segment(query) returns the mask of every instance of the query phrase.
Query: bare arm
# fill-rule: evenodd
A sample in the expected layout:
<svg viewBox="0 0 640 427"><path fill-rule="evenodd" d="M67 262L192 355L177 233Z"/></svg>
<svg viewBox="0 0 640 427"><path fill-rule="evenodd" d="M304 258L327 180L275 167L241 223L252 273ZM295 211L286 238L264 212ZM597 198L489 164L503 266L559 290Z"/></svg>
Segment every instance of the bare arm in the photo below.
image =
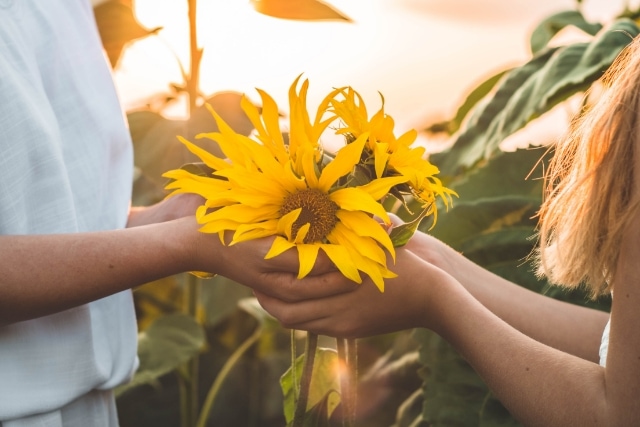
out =
<svg viewBox="0 0 640 427"><path fill-rule="evenodd" d="M229 246L222 245L218 236L201 233L194 217L190 215L202 199L190 195L180 195L168 199L153 207L132 209L126 229L100 232L50 235L0 235L0 325L43 316L74 307L167 276L187 271L204 271L221 274L248 286L267 291L275 295L285 294L297 286L298 261L296 251L289 251L272 260L264 260L271 244L272 239L262 239ZM329 261L319 262L314 270L321 272L334 269ZM324 292L323 288L318 288L317 294Z"/></svg>
<svg viewBox="0 0 640 427"><path fill-rule="evenodd" d="M0 323L8 323L42 316L77 306L168 275L189 269L187 233L196 226L194 218L120 230L78 234L0 236Z"/></svg>
<svg viewBox="0 0 640 427"><path fill-rule="evenodd" d="M591 361L599 361L598 349L603 331L609 316L604 312L556 300L537 293L512 283L482 268L433 237L423 233L417 233L408 244L408 248L423 259L443 269L456 279L481 303L500 318L523 333L545 344Z"/></svg>

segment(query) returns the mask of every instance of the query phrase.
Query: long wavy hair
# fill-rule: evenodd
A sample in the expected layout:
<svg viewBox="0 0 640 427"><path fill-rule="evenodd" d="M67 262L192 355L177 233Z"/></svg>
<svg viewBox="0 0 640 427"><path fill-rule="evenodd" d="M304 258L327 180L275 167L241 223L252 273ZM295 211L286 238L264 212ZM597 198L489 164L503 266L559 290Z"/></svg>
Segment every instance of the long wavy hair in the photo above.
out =
<svg viewBox="0 0 640 427"><path fill-rule="evenodd" d="M573 121L566 137L554 145L555 152L545 176L545 197L539 213L539 247L536 252L539 273L546 276L553 283L570 287L585 286L594 298L611 291L623 235L630 221L638 220L638 203L635 197L636 153L640 138L640 40L637 36L621 53L603 76L598 87L603 90L597 94L597 100Z"/></svg>

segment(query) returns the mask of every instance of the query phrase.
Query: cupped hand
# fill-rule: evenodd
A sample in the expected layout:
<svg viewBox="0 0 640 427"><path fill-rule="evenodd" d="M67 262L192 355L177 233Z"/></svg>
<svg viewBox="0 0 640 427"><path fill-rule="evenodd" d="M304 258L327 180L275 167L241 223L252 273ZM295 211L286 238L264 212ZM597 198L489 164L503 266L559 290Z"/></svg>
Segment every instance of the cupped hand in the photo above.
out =
<svg viewBox="0 0 640 427"><path fill-rule="evenodd" d="M430 327L437 322L434 308L437 293L449 286L458 284L454 279L443 271L424 261L407 249L399 248L396 255L396 264L390 267L399 277L386 280L383 294L368 278L361 284L356 284L335 273L322 274L303 279L295 283L285 298L256 289L255 294L262 306L286 327L294 329L306 330L325 335L347 338L363 337L418 327Z"/></svg>
<svg viewBox="0 0 640 427"><path fill-rule="evenodd" d="M297 279L299 268L298 252L294 249L290 249L275 257L268 259L264 259L270 249L275 237L269 237L230 244L231 236L227 232L224 245L217 234L198 233L194 227L192 233L195 239L191 269L215 273L227 277L256 291L284 301L294 301L349 291L355 288L356 284L345 278L325 254L320 250L311 272L302 280Z"/></svg>

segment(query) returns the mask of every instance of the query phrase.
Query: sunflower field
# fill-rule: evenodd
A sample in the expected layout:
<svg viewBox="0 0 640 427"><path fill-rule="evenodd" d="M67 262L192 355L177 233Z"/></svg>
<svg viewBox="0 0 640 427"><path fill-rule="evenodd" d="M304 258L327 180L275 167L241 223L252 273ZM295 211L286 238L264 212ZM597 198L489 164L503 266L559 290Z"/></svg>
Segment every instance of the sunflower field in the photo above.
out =
<svg viewBox="0 0 640 427"><path fill-rule="evenodd" d="M438 167L442 184L458 193L451 207L443 206L444 197L436 199L441 213L434 228L432 215L419 225L422 230L432 234L488 270L528 288L562 300L607 310L611 301L590 301L584 293L553 287L536 276L529 257L535 245L536 215L542 196L542 172L554 149L536 140L507 152L501 144L558 107L578 114L590 100L584 92L593 87L618 54L640 31L640 10L625 10L607 24L586 21L579 0L574 8L547 17L530 34L530 60L499 72L469 91L454 117L418 131L446 137L452 143L427 158ZM289 384L283 374L291 365L292 339L301 354L305 336L302 332L284 329L260 307L249 289L222 277L186 273L144 285L134 291L139 327L139 369L131 382L117 390L118 410L122 427L168 426L173 427L215 426L280 427L287 424L285 396ZM360 427L518 426L516 422L464 360L437 335L425 330L410 330L358 340L357 379L357 414L353 425ZM135 155L134 205L149 205L165 198L168 179L162 174L202 160L184 145L200 134L218 130L223 121L235 135L248 136L255 130L238 93L226 92L205 96L198 89L198 69L202 51L194 48L184 82L175 89L189 95L190 104L188 120L168 120L159 108L127 112ZM159 29L145 29L136 21L130 0L109 0L94 8L102 39L113 68L129 42L142 37L152 37ZM330 399L320 395L316 410L320 414L304 426L341 426L343 422L326 414ZM585 41L564 44L552 43L556 34L569 25L584 33ZM215 139L198 138L197 148L223 159L223 153ZM282 10L268 8L268 2L254 2L256 11L295 20ZM336 12L312 7L306 20ZM318 348L335 344L320 336ZM207 104L214 109L222 122L213 118ZM399 209L396 215L409 219L405 210ZM420 211L419 201L408 207Z"/></svg>

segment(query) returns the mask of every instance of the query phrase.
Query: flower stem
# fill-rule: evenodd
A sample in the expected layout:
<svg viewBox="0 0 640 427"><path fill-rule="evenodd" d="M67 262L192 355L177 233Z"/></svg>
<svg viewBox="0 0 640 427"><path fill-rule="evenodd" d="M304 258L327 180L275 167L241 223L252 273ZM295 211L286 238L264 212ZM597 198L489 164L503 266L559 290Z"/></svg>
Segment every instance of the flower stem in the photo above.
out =
<svg viewBox="0 0 640 427"><path fill-rule="evenodd" d="M355 423L357 392L357 345L355 339L349 339L337 338L337 346L338 356L341 363L345 367L345 371L341 376L340 385L341 393L340 391L342 411L342 423L343 427L353 427Z"/></svg>
<svg viewBox="0 0 640 427"><path fill-rule="evenodd" d="M217 376L208 393L199 416L196 426L199 427L205 427L207 423L210 413L218 393L224 381L232 369L237 363L245 352L258 340L262 333L262 327L258 327L254 333L249 338L245 340L241 346L237 348L234 352L227 360Z"/></svg>
<svg viewBox="0 0 640 427"><path fill-rule="evenodd" d="M182 418L183 422L183 427L191 427L195 425L195 421L198 413L198 393L199 363L199 356L196 355L187 362L184 392L185 393L182 406L183 414ZM185 274L186 284L184 307L184 312L197 320L197 313L199 297L199 293L198 278L189 274Z"/></svg>
<svg viewBox="0 0 640 427"><path fill-rule="evenodd" d="M342 338L336 338L338 357L341 366L344 366L344 371L341 370L340 375L340 404L342 408L341 412L342 426L347 427L348 425L349 415L351 412L350 389L351 383L349 363L347 351L347 340Z"/></svg>
<svg viewBox="0 0 640 427"><path fill-rule="evenodd" d="M348 421L347 426L351 427L355 425L357 404L357 394L358 372L357 343L356 339L346 339L347 346L348 374L350 383L349 396L350 407L347 416Z"/></svg>
<svg viewBox="0 0 640 427"><path fill-rule="evenodd" d="M302 427L306 413L310 387L312 378L314 361L318 342L318 335L308 331L307 335L305 348L303 369L300 381L300 391L296 405L293 421L293 427Z"/></svg>
<svg viewBox="0 0 640 427"><path fill-rule="evenodd" d="M193 113L196 107L199 94L199 87L200 65L202 54L202 49L198 47L197 32L197 25L196 0L188 0L189 35L190 49L190 66L188 78L187 78L185 83L188 95L188 107L189 117Z"/></svg>
<svg viewBox="0 0 640 427"><path fill-rule="evenodd" d="M291 365L292 385L294 393L294 401L296 404L298 399L299 393L299 384L297 378L297 371L296 367L297 355L297 346L295 334L295 329L291 329L290 333L291 349Z"/></svg>

